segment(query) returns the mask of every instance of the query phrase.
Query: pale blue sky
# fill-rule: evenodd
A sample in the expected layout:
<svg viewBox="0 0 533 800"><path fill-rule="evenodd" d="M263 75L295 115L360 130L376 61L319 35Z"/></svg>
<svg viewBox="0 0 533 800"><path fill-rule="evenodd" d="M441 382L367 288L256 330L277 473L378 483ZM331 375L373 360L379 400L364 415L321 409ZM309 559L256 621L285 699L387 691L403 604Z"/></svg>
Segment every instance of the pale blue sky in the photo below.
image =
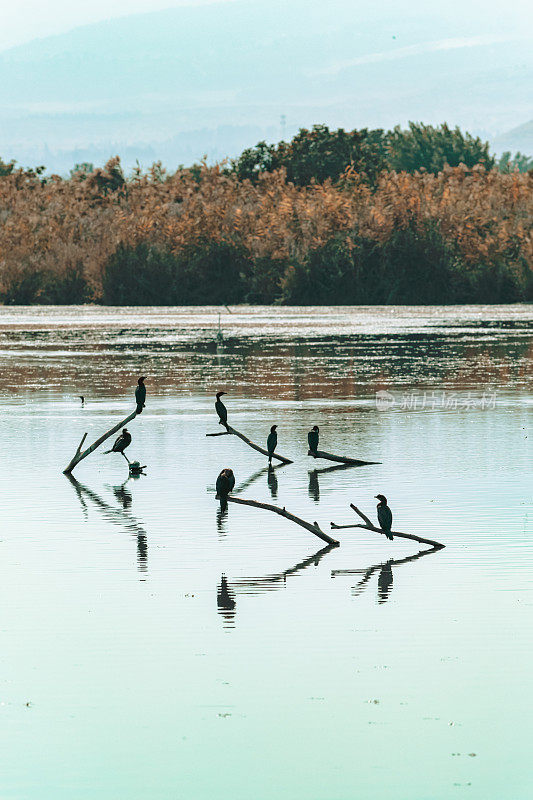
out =
<svg viewBox="0 0 533 800"><path fill-rule="evenodd" d="M9 4L3 0L0 30L0 51L36 38L64 32L74 27L111 18L185 5L203 5L210 2L231 2L231 0L73 0L18 0ZM457 18L478 16L484 31L493 26L495 34L500 26L523 31L533 22L533 3L529 0L444 0L412 0L407 4L410 10L419 9L422 17L429 13L441 13L446 16L457 15ZM354 14L365 17L367 13L375 13L377 6L398 10L403 5L399 0L346 0L347 5L353 6ZM326 0L308 0L322 3ZM431 37L439 40L438 35Z"/></svg>

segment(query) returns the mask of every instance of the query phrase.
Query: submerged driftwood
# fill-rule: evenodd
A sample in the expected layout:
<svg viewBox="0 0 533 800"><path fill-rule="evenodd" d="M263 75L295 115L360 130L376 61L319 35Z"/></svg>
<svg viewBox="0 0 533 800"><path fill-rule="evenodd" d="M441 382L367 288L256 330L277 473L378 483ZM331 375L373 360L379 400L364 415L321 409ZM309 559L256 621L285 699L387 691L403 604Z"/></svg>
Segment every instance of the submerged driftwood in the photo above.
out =
<svg viewBox="0 0 533 800"><path fill-rule="evenodd" d="M218 433L209 433L205 435L209 437L228 435L235 435L255 450L268 457L269 455L267 450L254 443L246 436L229 425L226 425L226 430ZM294 462L274 452L271 456L284 464L290 464Z"/></svg>
<svg viewBox="0 0 533 800"><path fill-rule="evenodd" d="M361 460L348 457L335 455L319 450L316 451L308 450L308 456L312 456L314 458L319 458L346 465L361 466L381 463Z"/></svg>
<svg viewBox="0 0 533 800"><path fill-rule="evenodd" d="M385 531L373 524L369 518L354 505L350 503L350 507L365 521L365 525L359 524L338 525L332 522L330 524L332 529L336 530L340 529L357 528L369 530L385 535ZM390 532L393 536L416 541L423 544L427 544L437 549L442 549L446 546L441 543L411 534L391 530Z"/></svg>
<svg viewBox="0 0 533 800"><path fill-rule="evenodd" d="M137 411L135 410L126 418L105 433L93 443L90 447L83 451L81 449L88 434L84 434L74 456L63 472L64 474L69 475L77 464L92 453L95 450L106 440L126 425L137 416Z"/></svg>
<svg viewBox="0 0 533 800"><path fill-rule="evenodd" d="M226 499L228 503L231 502L270 511L276 513L293 522L303 527L315 535L322 540L331 545L338 546L339 542L320 529L317 522L310 523L286 511L286 509L273 505L252 500L248 500L228 495Z"/></svg>

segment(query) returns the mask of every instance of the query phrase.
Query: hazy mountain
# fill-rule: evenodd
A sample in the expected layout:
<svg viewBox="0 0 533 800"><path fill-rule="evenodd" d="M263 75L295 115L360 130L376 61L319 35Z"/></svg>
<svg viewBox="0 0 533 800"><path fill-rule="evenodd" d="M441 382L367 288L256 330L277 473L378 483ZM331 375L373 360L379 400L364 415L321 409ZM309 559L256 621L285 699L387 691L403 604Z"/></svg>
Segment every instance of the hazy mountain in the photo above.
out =
<svg viewBox="0 0 533 800"><path fill-rule="evenodd" d="M526 155L533 156L533 120L530 121L498 136L493 139L492 144L497 153L509 151L514 155L518 151Z"/></svg>
<svg viewBox="0 0 533 800"><path fill-rule="evenodd" d="M487 30L480 19L439 15L429 9L399 10L394 14L373 10L337 0L321 5L302 0L241 2L180 8L123 18L80 28L0 53L0 155L27 163L42 162L62 172L76 159L100 162L118 151L128 161L162 158L170 166L191 162L206 154L212 159L234 154L261 138L278 139L284 133L280 116L286 115L286 134L317 121L344 127L391 126L411 119L454 124L485 134L504 130L532 115L527 102L533 79L533 58L529 42L513 29Z"/></svg>

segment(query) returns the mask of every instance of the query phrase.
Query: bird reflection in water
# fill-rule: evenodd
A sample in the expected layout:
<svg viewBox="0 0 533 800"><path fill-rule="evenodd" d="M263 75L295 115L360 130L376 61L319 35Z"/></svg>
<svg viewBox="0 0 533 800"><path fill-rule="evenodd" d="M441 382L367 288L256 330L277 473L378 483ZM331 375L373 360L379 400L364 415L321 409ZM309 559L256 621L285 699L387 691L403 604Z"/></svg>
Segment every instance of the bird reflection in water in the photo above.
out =
<svg viewBox="0 0 533 800"><path fill-rule="evenodd" d="M278 480L275 472L275 468L269 465L267 477L267 481L270 492L272 499L277 499L278 493Z"/></svg>
<svg viewBox="0 0 533 800"><path fill-rule="evenodd" d="M350 575L363 574L363 578L352 588L352 594L357 597L362 593L373 575L378 571L378 604L384 603L389 599L393 584L393 574L392 567L415 561L423 557L439 551L442 547L432 547L415 554L401 559L391 559L376 565L372 565L366 569L345 570L341 569L331 571L332 578Z"/></svg>
<svg viewBox="0 0 533 800"><path fill-rule="evenodd" d="M87 520L87 506L86 499L91 500L107 520L125 529L136 537L137 543L137 566L140 573L146 573L148 565L148 548L146 532L137 519L130 513L129 509L132 503L132 495L126 485L130 479L129 478L122 484L110 487L122 508L116 508L100 497L95 491L80 483L73 475L69 473L67 477L75 489Z"/></svg>
<svg viewBox="0 0 533 800"><path fill-rule="evenodd" d="M229 587L226 576L223 574L221 577L221 581L217 591L217 602L218 612L224 619L225 627L233 627L233 624L236 612L236 603L233 592Z"/></svg>
<svg viewBox="0 0 533 800"><path fill-rule="evenodd" d="M364 465L352 464L337 464L337 465L309 471L309 477L308 494L311 499L318 503L320 499L320 494L319 475L323 475L332 472L349 469Z"/></svg>
<svg viewBox="0 0 533 800"><path fill-rule="evenodd" d="M139 529L137 533L137 563L139 572L143 573L147 572L148 564L148 552L147 537L145 532Z"/></svg>
<svg viewBox="0 0 533 800"><path fill-rule="evenodd" d="M127 480L118 486L111 486L112 490L116 498L122 506L124 510L128 510L132 503L132 494L126 486Z"/></svg>
<svg viewBox="0 0 533 800"><path fill-rule="evenodd" d="M230 585L225 575L222 575L221 582L217 589L217 595L218 611L224 619L225 626L234 627L234 621L236 610L236 595L257 595L285 588L288 577L304 570L312 565L317 566L322 558L337 545L327 545L309 557L282 572L262 576L235 578Z"/></svg>
<svg viewBox="0 0 533 800"><path fill-rule="evenodd" d="M314 469L316 470L309 471L309 477L308 494L311 499L318 503L320 499L320 489L318 475L318 470Z"/></svg>
<svg viewBox="0 0 533 800"><path fill-rule="evenodd" d="M138 526L134 529L137 536L137 561L139 572L146 572L148 560L148 549L146 533L142 527ZM125 511L129 510L132 504L133 498L131 493L126 485L130 479L129 477L123 484L111 487L114 495ZM140 477L139 475L131 476L136 480ZM127 527L131 530L133 526L129 525Z"/></svg>
<svg viewBox="0 0 533 800"><path fill-rule="evenodd" d="M393 576L391 562L389 561L382 565L378 578L378 602L382 603L386 601L392 588L393 580Z"/></svg>
<svg viewBox="0 0 533 800"><path fill-rule="evenodd" d="M224 524L226 519L228 515L228 508L227 503L225 506L219 505L216 514L216 519L217 529L219 536L224 536L226 533L225 525Z"/></svg>

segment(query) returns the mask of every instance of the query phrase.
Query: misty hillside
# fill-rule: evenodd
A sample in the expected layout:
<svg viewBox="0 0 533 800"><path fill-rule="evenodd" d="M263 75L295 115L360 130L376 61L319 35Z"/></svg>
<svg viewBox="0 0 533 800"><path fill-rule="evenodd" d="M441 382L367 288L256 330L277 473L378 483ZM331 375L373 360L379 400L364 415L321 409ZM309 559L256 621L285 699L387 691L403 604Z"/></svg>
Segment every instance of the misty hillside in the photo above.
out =
<svg viewBox="0 0 533 800"><path fill-rule="evenodd" d="M494 148L498 153L506 151L510 151L514 155L518 150L524 154L529 155L533 155L533 120L532 120L500 135L494 139L492 143Z"/></svg>
<svg viewBox="0 0 533 800"><path fill-rule="evenodd" d="M56 170L67 170L74 159L100 161L119 151L128 162L161 158L170 166L196 160L206 153L212 160L234 155L261 138L277 139L317 122L350 128L369 126L392 127L409 119L458 124L484 136L511 128L531 115L526 103L533 78L533 57L527 40L512 30L484 31L482 20L437 17L429 8L424 14L400 10L396 17L365 9L363 19L350 5L336 0L321 7L299 0L289 3L255 1L170 9L81 27L60 36L50 37L0 53L0 101L4 112L0 132L0 155L26 164L41 161ZM286 115L286 128L279 120Z"/></svg>

